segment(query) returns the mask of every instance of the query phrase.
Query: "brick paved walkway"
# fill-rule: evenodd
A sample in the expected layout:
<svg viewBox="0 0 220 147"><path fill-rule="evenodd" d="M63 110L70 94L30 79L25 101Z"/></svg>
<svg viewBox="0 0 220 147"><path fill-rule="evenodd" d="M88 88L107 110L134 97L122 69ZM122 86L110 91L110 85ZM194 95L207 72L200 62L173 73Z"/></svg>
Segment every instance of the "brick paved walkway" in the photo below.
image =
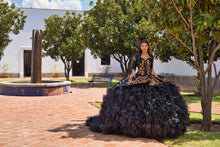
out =
<svg viewBox="0 0 220 147"><path fill-rule="evenodd" d="M71 94L59 96L39 97L22 97L6 96L0 95L0 146L9 147L19 147L23 146L40 147L72 147L76 146L79 147L83 146L88 147L92 146L97 147L112 147L116 146L125 147L156 147L165 146L165 145L153 139L141 138L132 138L116 135L107 135L91 132L85 125L85 121L88 116L98 114L99 110L87 102L102 101L102 95L106 92L106 88L71 88L72 92ZM193 104L188 106L190 111L200 111L199 104ZM220 112L218 107L214 112L216 111ZM183 84L180 88L184 88Z"/></svg>
<svg viewBox="0 0 220 147"><path fill-rule="evenodd" d="M99 110L87 102L98 101L102 101L102 97L106 90L106 88L71 88L72 92L71 94L59 96L39 97L17 97L0 95L0 147L19 147L23 146L38 147L72 147L76 146L79 147L83 146L88 147L124 147L146 147L161 147L165 145L153 139L141 138L132 138L116 135L107 135L91 132L85 125L85 121L88 116L98 114Z"/></svg>

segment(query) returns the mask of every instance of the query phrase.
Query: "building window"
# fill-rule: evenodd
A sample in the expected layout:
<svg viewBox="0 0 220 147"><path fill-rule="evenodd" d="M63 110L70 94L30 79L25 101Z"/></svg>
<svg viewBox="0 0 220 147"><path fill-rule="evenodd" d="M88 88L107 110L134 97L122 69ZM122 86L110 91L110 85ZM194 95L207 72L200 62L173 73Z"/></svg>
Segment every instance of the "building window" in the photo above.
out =
<svg viewBox="0 0 220 147"><path fill-rule="evenodd" d="M103 57L101 59L101 65L110 65L110 55L103 55Z"/></svg>

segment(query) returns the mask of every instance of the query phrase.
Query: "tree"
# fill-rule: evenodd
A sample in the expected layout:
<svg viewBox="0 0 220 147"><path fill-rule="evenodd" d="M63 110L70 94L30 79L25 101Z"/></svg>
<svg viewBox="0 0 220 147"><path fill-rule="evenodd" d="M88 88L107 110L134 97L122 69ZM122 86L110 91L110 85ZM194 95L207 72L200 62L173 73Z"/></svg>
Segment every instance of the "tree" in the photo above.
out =
<svg viewBox="0 0 220 147"><path fill-rule="evenodd" d="M4 50L6 47L11 41L11 40L9 37L9 33L19 34L20 30L23 30L24 25L25 21L25 20L27 16L23 14L23 10L22 12L19 8L16 8L13 2L10 6L7 2L3 2L3 0L0 0L0 36L0 61L1 59L1 58L4 54Z"/></svg>
<svg viewBox="0 0 220 147"><path fill-rule="evenodd" d="M61 59L64 65L65 76L68 81L69 79L69 75L70 71L72 68L72 61L79 59L83 55L85 48L81 35L82 30L81 26L82 20L82 15L79 14L77 17L73 11L70 15L70 11L66 11L66 14L62 17L61 17L57 15L53 15L47 19L45 19L45 29L42 33L42 40L43 38L42 44L44 52L44 56L49 56L53 59L57 60Z"/></svg>
<svg viewBox="0 0 220 147"><path fill-rule="evenodd" d="M152 26L148 19L151 12L154 7L155 1L137 0L98 0L95 6L84 14L84 22L82 26L84 31L83 36L85 43L90 50L94 57L101 57L105 54L110 55L117 61L119 62L122 72L126 75L130 74L131 68L132 57L138 50L137 44L140 39L148 39L152 48L157 37L157 35L152 30Z"/></svg>
<svg viewBox="0 0 220 147"><path fill-rule="evenodd" d="M166 0L162 1L157 1L156 5L160 10L156 12L152 16L152 20L163 33L161 37L160 43L155 51L160 60L166 61L170 60L170 57L173 56L178 59L185 61L197 70L199 76L199 80L201 88L201 101L203 118L202 125L202 130L209 131L211 126L211 106L212 96L213 90L218 80L220 75L220 70L218 73L214 62L220 55L220 10L220 2L216 0L210 0L206 1L198 0L189 0L185 1L179 0ZM215 72L216 77L214 83L212 83L212 65L214 66ZM205 63L207 63L208 67L205 67ZM206 80L206 76L207 78L207 83Z"/></svg>

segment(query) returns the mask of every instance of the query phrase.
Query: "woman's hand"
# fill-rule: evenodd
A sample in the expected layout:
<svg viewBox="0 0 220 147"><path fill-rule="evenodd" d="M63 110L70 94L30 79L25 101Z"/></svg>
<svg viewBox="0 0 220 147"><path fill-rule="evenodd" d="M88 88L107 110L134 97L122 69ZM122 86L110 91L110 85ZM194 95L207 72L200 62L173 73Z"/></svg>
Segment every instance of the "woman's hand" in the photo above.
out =
<svg viewBox="0 0 220 147"><path fill-rule="evenodd" d="M152 70L152 71L152 75L153 75L158 78L160 77L153 71L155 70Z"/></svg>
<svg viewBox="0 0 220 147"><path fill-rule="evenodd" d="M131 78L135 77L135 75L136 75L134 70L131 71L133 72L129 75L129 79L133 79Z"/></svg>

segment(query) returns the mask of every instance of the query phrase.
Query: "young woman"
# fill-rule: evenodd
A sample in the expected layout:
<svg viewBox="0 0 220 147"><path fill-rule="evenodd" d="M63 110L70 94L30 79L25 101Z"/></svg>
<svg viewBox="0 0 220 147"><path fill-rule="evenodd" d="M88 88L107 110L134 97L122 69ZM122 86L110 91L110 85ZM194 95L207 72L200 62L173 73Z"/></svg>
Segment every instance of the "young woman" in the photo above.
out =
<svg viewBox="0 0 220 147"><path fill-rule="evenodd" d="M153 56L149 50L149 45L147 41L143 40L140 45L140 51L135 55L133 59L132 72L129 76L124 78L118 83L108 90L107 94L104 96L101 110L99 115L91 117L86 121L86 125L89 126L92 131L106 133L123 134L132 137L144 137L160 139L168 137L177 137L185 132L187 124L189 123L189 116L186 104L182 97L179 93L178 89L175 85L165 81L164 79L159 78L153 69ZM137 66L138 69L137 73L135 73Z"/></svg>

